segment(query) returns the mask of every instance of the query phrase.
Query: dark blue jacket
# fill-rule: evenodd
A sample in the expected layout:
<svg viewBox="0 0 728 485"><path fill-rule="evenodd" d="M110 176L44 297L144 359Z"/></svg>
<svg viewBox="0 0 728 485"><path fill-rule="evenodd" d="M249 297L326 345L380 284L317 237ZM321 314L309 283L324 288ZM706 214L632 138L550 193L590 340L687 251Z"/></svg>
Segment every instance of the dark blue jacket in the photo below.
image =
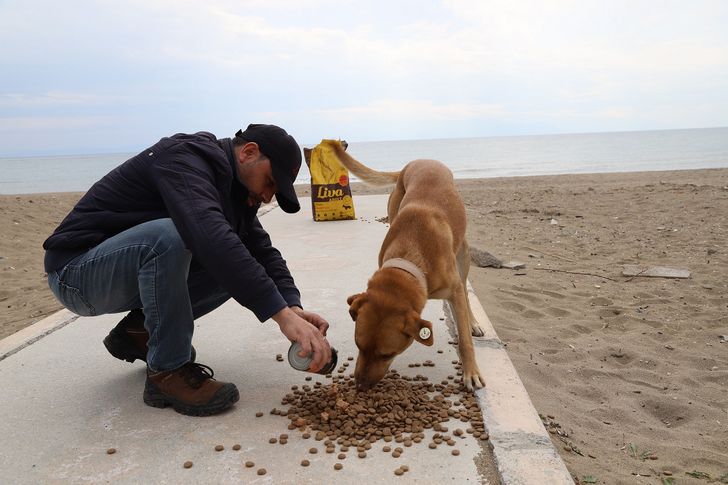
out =
<svg viewBox="0 0 728 485"><path fill-rule="evenodd" d="M272 246L270 238L257 219L258 206L247 207L247 188L238 181L231 139L218 139L210 133L200 132L195 134L179 134L166 138L117 167L92 186L42 246L46 249L45 268L48 272L60 269L72 259L116 234L144 222L161 218L171 218L194 259L204 267L234 299L254 312L262 322L287 306L301 306L299 292L279 251Z"/></svg>

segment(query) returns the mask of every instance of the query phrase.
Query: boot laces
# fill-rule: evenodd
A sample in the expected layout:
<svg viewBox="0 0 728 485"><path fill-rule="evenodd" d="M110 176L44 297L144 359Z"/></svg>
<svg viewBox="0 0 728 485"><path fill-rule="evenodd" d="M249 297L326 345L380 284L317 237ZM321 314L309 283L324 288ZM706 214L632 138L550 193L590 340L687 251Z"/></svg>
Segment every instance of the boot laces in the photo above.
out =
<svg viewBox="0 0 728 485"><path fill-rule="evenodd" d="M197 389L206 381L213 378L214 372L209 366L197 363L189 362L181 369L181 376L190 387Z"/></svg>

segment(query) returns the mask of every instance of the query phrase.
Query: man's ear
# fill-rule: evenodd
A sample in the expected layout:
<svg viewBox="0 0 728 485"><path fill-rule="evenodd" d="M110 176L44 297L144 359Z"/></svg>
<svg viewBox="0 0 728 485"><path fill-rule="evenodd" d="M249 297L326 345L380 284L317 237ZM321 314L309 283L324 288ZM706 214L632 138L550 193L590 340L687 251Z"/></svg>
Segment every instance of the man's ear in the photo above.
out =
<svg viewBox="0 0 728 485"><path fill-rule="evenodd" d="M240 154L238 158L238 163L244 164L256 160L260 157L260 150L258 144L255 142L246 142L240 149Z"/></svg>
<svg viewBox="0 0 728 485"><path fill-rule="evenodd" d="M347 302L350 306L349 313L353 321L356 321L360 307L367 301L366 293L360 293L349 296L347 299Z"/></svg>
<svg viewBox="0 0 728 485"><path fill-rule="evenodd" d="M433 346L434 340L432 329L432 323L419 317L418 313L413 312L407 316L405 326L405 333L412 337L421 344L428 346Z"/></svg>

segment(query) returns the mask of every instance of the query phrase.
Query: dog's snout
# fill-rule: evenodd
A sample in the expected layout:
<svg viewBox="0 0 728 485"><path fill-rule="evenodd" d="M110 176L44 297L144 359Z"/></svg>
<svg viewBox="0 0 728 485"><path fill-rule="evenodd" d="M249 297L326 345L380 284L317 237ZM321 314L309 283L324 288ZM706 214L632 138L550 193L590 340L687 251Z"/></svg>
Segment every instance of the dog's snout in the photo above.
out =
<svg viewBox="0 0 728 485"><path fill-rule="evenodd" d="M357 379L356 382L356 387L357 391L362 392L367 391L373 387L373 385L371 382L361 379Z"/></svg>

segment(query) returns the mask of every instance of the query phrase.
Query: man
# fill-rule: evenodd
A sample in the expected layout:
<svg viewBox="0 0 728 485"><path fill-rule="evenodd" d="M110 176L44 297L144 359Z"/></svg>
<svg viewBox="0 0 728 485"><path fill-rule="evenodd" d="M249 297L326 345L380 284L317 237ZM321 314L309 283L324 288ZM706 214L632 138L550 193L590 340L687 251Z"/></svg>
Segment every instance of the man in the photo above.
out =
<svg viewBox="0 0 728 485"><path fill-rule="evenodd" d="M301 164L301 152L296 140L281 128L273 125L251 124L245 131L239 130L233 138L216 139L211 133L179 134L166 138L117 167L91 187L43 245L46 250L45 265L51 290L63 305L74 312L84 316L130 311L103 341L112 356L132 363L136 358L147 362L147 376L143 397L146 404L157 407L172 406L179 413L197 416L216 414L232 406L240 397L236 385L215 380L211 368L194 362L195 353L191 343L195 319L215 309L231 297L254 312L261 322L272 317L288 340L302 344L301 356L313 353L312 372L321 368L331 359L331 349L325 338L329 324L320 316L302 309L300 294L279 251L273 247L256 214L261 204L270 202L274 195L282 211L295 214L300 208L293 185Z"/></svg>

